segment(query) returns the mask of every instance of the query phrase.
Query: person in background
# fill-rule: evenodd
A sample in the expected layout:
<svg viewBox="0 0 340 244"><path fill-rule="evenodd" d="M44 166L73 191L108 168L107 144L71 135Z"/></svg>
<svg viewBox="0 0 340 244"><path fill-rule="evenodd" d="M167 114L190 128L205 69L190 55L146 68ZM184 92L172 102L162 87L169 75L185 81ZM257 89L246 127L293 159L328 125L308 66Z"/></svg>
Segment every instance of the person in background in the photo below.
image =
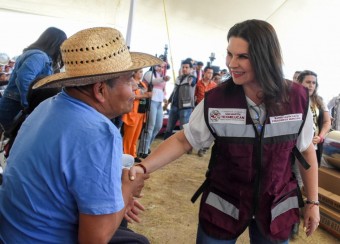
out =
<svg viewBox="0 0 340 244"><path fill-rule="evenodd" d="M4 72L5 70L5 66L8 65L8 64L10 60L9 56L5 53L0 53L0 72Z"/></svg>
<svg viewBox="0 0 340 244"><path fill-rule="evenodd" d="M196 82L197 82L196 77L191 74L193 66L190 61L183 61L181 65L182 75L178 76L175 82L175 86L173 91L168 100L171 105L168 121L166 129L164 136L164 140L171 136L178 120L180 121L180 126L182 129L184 124L188 123L191 114L195 104L194 97Z"/></svg>
<svg viewBox="0 0 340 244"><path fill-rule="evenodd" d="M197 105L184 129L163 142L141 163L143 167L133 167L129 170L131 175L144 172L151 173L173 161L193 148L199 149L203 145L208 147L214 142L206 180L191 200L195 201L202 192L199 214L199 221L196 244L234 244L248 226L250 243L287 243L293 224L299 221L299 200L296 181L291 170L292 149L296 147L301 153L310 165L308 171L301 166L300 170L305 184L306 199L304 213L304 229L308 237L317 229L320 220L318 196L318 171L316 155L312 139L313 126L312 115L308 105L308 95L302 86L284 79L282 67L283 63L279 42L274 28L267 22L260 20L248 20L236 24L229 31L227 37L228 41L226 63L232 77L227 81L207 92L203 101Z"/></svg>
<svg viewBox="0 0 340 244"><path fill-rule="evenodd" d="M123 132L124 130L123 141L123 149L125 154L131 154L134 158L135 162L142 162L137 156L137 142L140 135L145 117L147 103L147 99L152 96L152 92L147 92L147 85L142 81L143 73L143 69L138 69L133 75L133 79L137 88L135 91L135 99L133 105L132 111L123 115L122 120L124 123Z"/></svg>
<svg viewBox="0 0 340 244"><path fill-rule="evenodd" d="M221 84L221 78L222 78L220 73L216 72L214 73L213 74L212 80L218 85Z"/></svg>
<svg viewBox="0 0 340 244"><path fill-rule="evenodd" d="M204 64L202 63L204 62L198 61L197 60L195 70L197 81L201 80L203 78L204 70L202 69Z"/></svg>
<svg viewBox="0 0 340 244"><path fill-rule="evenodd" d="M301 72L302 71L295 71L293 76L293 80L294 82L298 82L298 77Z"/></svg>
<svg viewBox="0 0 340 244"><path fill-rule="evenodd" d="M308 89L309 96L310 100L310 108L312 112L313 116L313 126L314 132L313 143L315 146L319 166L320 167L323 148L324 139L329 131L331 127L331 121L329 112L328 108L324 103L322 98L318 94L318 86L319 86L316 73L312 71L308 70L303 70L299 75L297 79L298 82Z"/></svg>
<svg viewBox="0 0 340 244"><path fill-rule="evenodd" d="M17 58L15 66L3 95L0 99L0 123L2 130L7 130L11 125L15 116L24 108L28 107L27 94L29 86L38 76L45 75L50 75L54 73L53 67L62 67L63 63L61 59L60 47L67 37L63 30L53 27L49 27L44 31L36 41L23 50L23 53Z"/></svg>
<svg viewBox="0 0 340 244"><path fill-rule="evenodd" d="M228 73L227 69L223 69L220 71L220 75L223 76L228 75Z"/></svg>
<svg viewBox="0 0 340 244"><path fill-rule="evenodd" d="M340 93L339 95L332 98L327 105L327 106L330 112L331 110L332 120L332 129L340 131Z"/></svg>
<svg viewBox="0 0 340 244"><path fill-rule="evenodd" d="M199 80L197 83L195 90L195 106L197 106L204 98L205 93L213 88L214 88L218 85L212 80L213 72L213 68L208 66L204 68L204 72L203 79ZM204 148L204 147L198 150L198 156L201 157L206 153L207 148Z"/></svg>
<svg viewBox="0 0 340 244"><path fill-rule="evenodd" d="M17 57L14 57L10 59L8 63L8 65L10 68L9 74L10 73L11 74L15 66L15 58Z"/></svg>
<svg viewBox="0 0 340 244"><path fill-rule="evenodd" d="M170 80L170 76L163 76L165 70L168 63L164 62L163 63L152 68L144 74L143 80L148 84L149 90L152 94L149 106L146 111L147 117L146 123L141 133L141 137L139 142L138 151L138 155L142 158L146 158L150 152L150 148L151 144L154 140L161 128L163 123L163 108L162 104L165 99L166 86L166 82Z"/></svg>
<svg viewBox="0 0 340 244"><path fill-rule="evenodd" d="M322 98L317 94L318 83L317 80L317 74L312 71L307 70L303 71L296 71L292 80L296 79L294 82L300 83L308 89L308 93L310 98L310 108L312 112L313 116L313 127L314 133L313 141L317 155L318 165L320 167L322 159L321 160L322 155L323 145L324 138L328 132L330 128L331 123L329 114L328 109L323 102ZM303 185L303 182L298 165L299 165L299 161L295 158L295 162L292 167L295 176L298 182L299 187L302 189ZM296 223L293 228L291 238L294 239L298 236L299 230L299 223Z"/></svg>
<svg viewBox="0 0 340 244"><path fill-rule="evenodd" d="M136 88L132 76L134 71L145 67L159 65L162 61L149 54L130 52L121 33L114 28L97 27L79 31L64 42L61 47L62 57L65 64L65 72L52 75L38 81L32 88L37 89L64 87L61 93L39 104L23 123L13 144L3 176L3 183L0 187L0 243L110 243L124 216L128 221L139 220L138 213L140 209L133 198L139 196L148 174L139 174L129 179L129 171L122 168L122 139L119 131L111 121L112 118L131 111L135 96L134 92ZM96 48L85 50L92 46Z"/></svg>

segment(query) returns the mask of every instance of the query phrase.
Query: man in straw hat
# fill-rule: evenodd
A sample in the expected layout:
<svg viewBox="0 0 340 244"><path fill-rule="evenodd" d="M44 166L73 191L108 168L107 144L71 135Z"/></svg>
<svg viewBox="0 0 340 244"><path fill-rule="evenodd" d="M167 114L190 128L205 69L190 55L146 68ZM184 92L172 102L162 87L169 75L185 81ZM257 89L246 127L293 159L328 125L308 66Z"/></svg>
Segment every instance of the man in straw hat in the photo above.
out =
<svg viewBox="0 0 340 244"><path fill-rule="evenodd" d="M0 239L5 243L47 243L51 242L60 243L108 243L120 224L124 216L129 220L138 221L138 212L142 207L134 202L133 197L139 196L145 179L149 178L147 174L139 174L131 181L128 176L128 170L122 170L122 144L121 135L110 119L130 111L134 100L134 90L132 77L133 71L145 67L161 64L161 60L147 54L130 52L120 32L111 28L91 28L79 32L67 39L61 46L62 57L66 72L52 75L40 80L34 86L35 90L46 87L63 87L62 92L40 104L27 119L22 126L12 147L0 192Z"/></svg>

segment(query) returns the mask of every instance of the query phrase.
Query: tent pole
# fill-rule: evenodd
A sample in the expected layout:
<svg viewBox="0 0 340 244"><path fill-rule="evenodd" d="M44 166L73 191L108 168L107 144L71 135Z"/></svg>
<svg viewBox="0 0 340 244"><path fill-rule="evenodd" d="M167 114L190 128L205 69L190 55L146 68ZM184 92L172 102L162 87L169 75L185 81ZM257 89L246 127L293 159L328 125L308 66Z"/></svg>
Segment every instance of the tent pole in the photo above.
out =
<svg viewBox="0 0 340 244"><path fill-rule="evenodd" d="M133 21L134 12L135 4L135 0L130 0L130 7L128 23L127 30L126 39L126 43L128 47L129 48L130 48L131 40L132 27Z"/></svg>

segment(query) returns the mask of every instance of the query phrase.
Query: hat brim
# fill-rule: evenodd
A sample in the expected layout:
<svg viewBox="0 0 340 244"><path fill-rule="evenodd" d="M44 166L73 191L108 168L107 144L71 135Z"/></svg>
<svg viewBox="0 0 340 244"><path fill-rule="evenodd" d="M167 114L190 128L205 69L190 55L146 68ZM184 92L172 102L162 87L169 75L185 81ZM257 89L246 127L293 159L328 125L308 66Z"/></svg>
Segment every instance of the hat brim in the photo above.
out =
<svg viewBox="0 0 340 244"><path fill-rule="evenodd" d="M154 56L145 53L135 52L130 52L132 63L132 65L126 69L118 71L91 75L83 76L70 76L65 72L54 74L46 77L40 80L35 84L34 83L33 89L42 88L48 88L67 87L82 86L92 84L110 79L119 76L119 74L140 69L143 68L162 64L164 61Z"/></svg>

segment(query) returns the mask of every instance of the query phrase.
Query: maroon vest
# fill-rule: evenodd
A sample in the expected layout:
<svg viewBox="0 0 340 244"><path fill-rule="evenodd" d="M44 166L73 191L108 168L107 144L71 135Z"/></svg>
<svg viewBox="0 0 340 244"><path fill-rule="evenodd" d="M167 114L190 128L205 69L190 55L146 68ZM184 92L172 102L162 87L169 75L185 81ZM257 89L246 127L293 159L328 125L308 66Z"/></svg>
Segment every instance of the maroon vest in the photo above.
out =
<svg viewBox="0 0 340 244"><path fill-rule="evenodd" d="M292 151L305 120L308 109L308 95L306 89L296 83L291 83L289 104L285 105L285 114L267 115L261 134L257 133L256 128L250 116L242 86L236 85L231 81L206 93L204 108L204 114L206 122L215 139L211 158L213 166L207 174L209 184L202 196L199 216L200 224L206 233L218 239L235 239L246 229L252 219L254 219L262 233L273 240L283 240L288 239L292 225L299 221L299 211L297 183L291 173L291 161Z"/></svg>

